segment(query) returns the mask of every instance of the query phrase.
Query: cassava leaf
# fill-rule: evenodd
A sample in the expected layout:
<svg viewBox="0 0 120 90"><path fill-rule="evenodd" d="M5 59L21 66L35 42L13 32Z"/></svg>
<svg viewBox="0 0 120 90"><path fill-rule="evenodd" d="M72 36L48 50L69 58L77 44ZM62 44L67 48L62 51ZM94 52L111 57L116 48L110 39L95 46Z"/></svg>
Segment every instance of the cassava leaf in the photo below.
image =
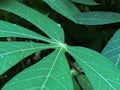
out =
<svg viewBox="0 0 120 90"><path fill-rule="evenodd" d="M30 42L0 42L0 75L10 68L11 67L18 63L19 61L30 55L35 52L36 52L40 50L51 48L52 48L57 46L53 46L48 44L49 45L45 44L41 44Z"/></svg>
<svg viewBox="0 0 120 90"><path fill-rule="evenodd" d="M44 0L44 2L45 2L53 9L57 12L69 19L76 23L76 21L74 17L73 16L78 13L80 14L80 12L74 4L68 0Z"/></svg>
<svg viewBox="0 0 120 90"><path fill-rule="evenodd" d="M31 6L35 8L34 9L38 10L38 11L47 16L50 14L51 10L51 9L48 5L43 2L43 0L31 0L30 3L31 1Z"/></svg>
<svg viewBox="0 0 120 90"><path fill-rule="evenodd" d="M91 83L90 83L85 75L80 75L76 76L76 77L79 83L83 89L84 90L93 90Z"/></svg>
<svg viewBox="0 0 120 90"><path fill-rule="evenodd" d="M112 62L111 62L102 55L92 50L85 48L81 47L77 47L69 46L69 51L68 51L75 59L80 66L81 66L87 77L91 83L92 85L94 90L119 90L120 88L120 70L114 66Z"/></svg>
<svg viewBox="0 0 120 90"><path fill-rule="evenodd" d="M51 54L44 58L39 62L26 69L20 73L8 82L2 89L3 90L73 90L73 87L71 78L70 71L67 61L65 57L63 48L59 48L61 49L58 49Z"/></svg>
<svg viewBox="0 0 120 90"><path fill-rule="evenodd" d="M83 4L88 5L98 5L98 3L97 3L93 0L70 0L74 2Z"/></svg>
<svg viewBox="0 0 120 90"><path fill-rule="evenodd" d="M74 89L72 90L83 90L79 87L81 86L77 83L75 78L73 76L72 78Z"/></svg>
<svg viewBox="0 0 120 90"><path fill-rule="evenodd" d="M4 2L0 3L0 9L8 11L13 13L25 19L31 23L33 24L40 29L45 33L53 40L56 42L57 41L65 42L64 41L64 37L63 30L60 25L61 24L58 24L53 21L40 13L27 6L23 4L18 2L19 1L11 0L4 0L7 2L2 1Z"/></svg>
<svg viewBox="0 0 120 90"><path fill-rule="evenodd" d="M41 35L27 29L22 27L15 24L9 23L4 21L0 21L0 37L20 37L34 39L46 41L48 41L48 39L42 36Z"/></svg>
<svg viewBox="0 0 120 90"><path fill-rule="evenodd" d="M84 12L80 15L81 14L76 14L75 16L76 20L79 24L90 25L97 25L108 24L113 23L120 22L120 14L115 12L109 12L99 11L95 11L93 12Z"/></svg>
<svg viewBox="0 0 120 90"><path fill-rule="evenodd" d="M107 58L115 64L115 66L116 66L120 68L120 29L119 29L110 40L105 47L102 52L103 55L107 57L109 57Z"/></svg>
<svg viewBox="0 0 120 90"><path fill-rule="evenodd" d="M87 78L86 75L82 75L82 73L80 76L76 71L77 74L74 75L74 78L75 76L77 80L79 85L81 86L83 90L93 90L92 86L90 82ZM81 70L81 68L78 64L78 63L75 62L74 64L77 68L77 69Z"/></svg>

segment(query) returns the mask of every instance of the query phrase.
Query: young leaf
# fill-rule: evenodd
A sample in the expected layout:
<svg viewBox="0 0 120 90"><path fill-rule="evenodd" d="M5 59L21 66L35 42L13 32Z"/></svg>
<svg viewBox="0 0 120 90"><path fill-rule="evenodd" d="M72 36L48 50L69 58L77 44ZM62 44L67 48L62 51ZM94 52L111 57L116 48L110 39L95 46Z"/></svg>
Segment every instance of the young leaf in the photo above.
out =
<svg viewBox="0 0 120 90"><path fill-rule="evenodd" d="M61 24L58 24L53 21L40 13L27 6L23 5L24 4L17 2L19 1L11 0L4 0L7 2L2 1L2 3L0 3L0 9L8 11L13 13L25 19L33 24L40 29L45 33L53 40L55 41L59 41L64 42L64 37L63 30L60 25Z"/></svg>
<svg viewBox="0 0 120 90"><path fill-rule="evenodd" d="M2 89L3 90L9 90L7 89L12 90L73 90L73 87L71 78L70 71L67 61L65 57L63 48L59 48L61 49L58 49L51 54L44 58L39 62L26 69L20 73L8 82Z"/></svg>
<svg viewBox="0 0 120 90"><path fill-rule="evenodd" d="M115 64L115 66L116 66L120 68L120 29L119 29L110 40L105 47L102 52L103 55L107 57L109 57L107 58Z"/></svg>
<svg viewBox="0 0 120 90"><path fill-rule="evenodd" d="M41 35L27 29L22 27L15 24L10 23L3 21L0 20L0 37L18 37L27 38L41 40L46 41L50 41L48 39L42 36Z"/></svg>
<svg viewBox="0 0 120 90"><path fill-rule="evenodd" d="M74 2L83 4L88 5L100 5L93 0L70 0Z"/></svg>
<svg viewBox="0 0 120 90"><path fill-rule="evenodd" d="M21 60L35 52L37 52L37 51L50 48L56 47L58 46L54 46L47 44L49 45L45 44L39 44L31 42L0 42L0 75L16 64Z"/></svg>
<svg viewBox="0 0 120 90"><path fill-rule="evenodd" d="M81 15L77 14L74 16L76 19L76 20L79 24L90 25L97 25L108 24L113 23L120 22L120 14L119 13L111 12L97 11L93 11L95 12L83 12Z"/></svg>
<svg viewBox="0 0 120 90"><path fill-rule="evenodd" d="M92 50L86 48L80 47L76 47L70 46L69 49L69 51L68 51L75 59L80 66L81 66L87 77L91 83L93 87L94 90L119 90L120 88L120 70L113 65L113 63L112 63L102 55Z"/></svg>
<svg viewBox="0 0 120 90"><path fill-rule="evenodd" d="M78 13L80 14L80 12L74 4L68 0L44 0L44 2L45 2L53 9L57 12L69 19L76 23L76 21L74 17L73 16Z"/></svg>

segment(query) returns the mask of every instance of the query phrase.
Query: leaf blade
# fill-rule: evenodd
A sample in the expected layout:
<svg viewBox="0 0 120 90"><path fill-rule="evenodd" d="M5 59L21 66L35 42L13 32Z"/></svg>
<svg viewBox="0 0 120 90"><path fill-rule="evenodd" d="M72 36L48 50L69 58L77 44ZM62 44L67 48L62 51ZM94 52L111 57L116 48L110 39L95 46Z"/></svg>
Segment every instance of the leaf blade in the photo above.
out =
<svg viewBox="0 0 120 90"><path fill-rule="evenodd" d="M48 38L45 37L41 35L27 29L23 27L19 26L15 24L10 23L3 21L0 20L0 37L20 37L34 39L46 41L47 40L48 42Z"/></svg>
<svg viewBox="0 0 120 90"><path fill-rule="evenodd" d="M74 78L75 76L77 80L79 85L84 89L82 90L93 90L92 86L90 82L87 78L86 75L82 75L84 74L80 75L75 71L73 72L76 73L72 75L74 75ZM77 68L80 70L81 70L81 68L78 64L78 63L75 62L74 64L76 67Z"/></svg>
<svg viewBox="0 0 120 90"><path fill-rule="evenodd" d="M74 16L76 19L76 20L79 24L88 25L97 25L108 24L113 23L120 22L120 14L119 13L111 12L97 11L93 11L95 12L84 12L80 15L81 14L77 14Z"/></svg>
<svg viewBox="0 0 120 90"><path fill-rule="evenodd" d="M93 89L98 90L107 90L105 89L112 90L116 90L120 89L120 70L115 67L111 62L101 55L92 50L80 47L69 47L69 50L71 51L68 51L75 59L82 68L91 83L93 87Z"/></svg>
<svg viewBox="0 0 120 90"><path fill-rule="evenodd" d="M74 2L83 4L88 5L100 5L93 0L70 0Z"/></svg>
<svg viewBox="0 0 120 90"><path fill-rule="evenodd" d="M108 58L109 58L109 60L113 62L116 67L120 68L120 51L119 53L120 49L119 47L120 45L120 39L119 41L120 35L120 29L119 29L108 42L106 46L104 48L101 53Z"/></svg>
<svg viewBox="0 0 120 90"><path fill-rule="evenodd" d="M80 12L76 6L68 0L44 0L44 2L45 2L53 9L57 12L69 19L76 23L77 23L73 16L78 13L80 14Z"/></svg>
<svg viewBox="0 0 120 90"><path fill-rule="evenodd" d="M64 42L64 35L63 30L60 25L56 23L50 19L40 13L29 7L24 5L24 4L17 2L19 1L11 0L6 0L6 2L3 1L3 3L0 3L0 9L8 11L13 13L25 19L40 29L45 33L54 41L59 41ZM37 18L34 18L35 17ZM62 34L59 34L60 33Z"/></svg>
<svg viewBox="0 0 120 90"><path fill-rule="evenodd" d="M9 89L13 90L17 89L18 90L30 90L34 89L36 90L38 89L43 90L47 89L48 90L73 90L72 83L71 79L70 72L67 62L65 58L64 51L62 51L62 47L61 49L55 51L51 54L46 57L41 61L25 70L21 73L19 74L15 77L9 82L4 86L2 90L5 90L9 88ZM70 83L67 83L68 82ZM20 86L22 87L19 87ZM18 87L20 88L17 88Z"/></svg>
<svg viewBox="0 0 120 90"><path fill-rule="evenodd" d="M35 52L37 52L37 51L50 48L55 47L55 46L44 44L40 44L29 42L0 42L0 48L1 46L0 51L0 75L6 71L11 67L18 63L19 61L32 54Z"/></svg>

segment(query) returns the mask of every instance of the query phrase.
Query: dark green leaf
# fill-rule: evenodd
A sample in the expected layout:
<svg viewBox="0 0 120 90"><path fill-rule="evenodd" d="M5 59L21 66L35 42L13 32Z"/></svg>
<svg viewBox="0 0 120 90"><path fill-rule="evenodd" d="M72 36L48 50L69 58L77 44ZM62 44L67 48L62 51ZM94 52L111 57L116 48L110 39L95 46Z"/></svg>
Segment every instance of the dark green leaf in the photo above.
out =
<svg viewBox="0 0 120 90"><path fill-rule="evenodd" d="M74 2L83 4L88 5L98 5L98 3L97 3L93 0L70 0Z"/></svg>
<svg viewBox="0 0 120 90"><path fill-rule="evenodd" d="M108 24L113 23L120 22L120 14L119 13L111 12L97 11L93 11L95 12L84 12L81 14L76 14L75 16L76 20L79 24L90 25L97 25Z"/></svg>
<svg viewBox="0 0 120 90"><path fill-rule="evenodd" d="M77 83L75 78L73 76L72 79L73 77L72 81L73 79L74 89L72 90L81 90L81 89L78 83Z"/></svg>
<svg viewBox="0 0 120 90"><path fill-rule="evenodd" d="M81 86L83 90L93 90L92 86L90 82L87 78L86 75L81 74L80 76L76 71L77 74L73 77L77 77L76 78L78 82L77 83ZM82 71L80 65L79 67L78 63L75 62L74 64L77 68L78 69ZM77 88L77 90L78 90L78 89Z"/></svg>
<svg viewBox="0 0 120 90"><path fill-rule="evenodd" d="M119 29L110 40L105 47L102 52L103 55L109 58L109 60L113 62L115 65L116 66L120 68L120 29Z"/></svg>
<svg viewBox="0 0 120 90"><path fill-rule="evenodd" d="M93 90L92 86L85 75L81 75L77 76L77 78L79 82L79 83L83 89L84 90Z"/></svg>

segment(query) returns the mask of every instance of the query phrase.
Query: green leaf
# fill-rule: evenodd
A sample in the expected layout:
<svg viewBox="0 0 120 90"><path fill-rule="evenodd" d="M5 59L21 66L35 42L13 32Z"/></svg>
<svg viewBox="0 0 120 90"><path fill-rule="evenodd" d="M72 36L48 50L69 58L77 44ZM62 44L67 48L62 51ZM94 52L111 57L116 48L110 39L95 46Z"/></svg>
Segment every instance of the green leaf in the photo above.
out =
<svg viewBox="0 0 120 90"><path fill-rule="evenodd" d="M58 49L51 54L44 58L39 62L26 69L20 73L8 82L2 89L3 90L73 90L72 80L71 78L70 71L66 58L64 54L64 52L63 48L59 48L61 49Z"/></svg>
<svg viewBox="0 0 120 90"><path fill-rule="evenodd" d="M76 20L79 24L90 25L97 25L108 24L113 23L120 22L120 14L119 13L111 12L97 11L93 11L95 12L84 12L80 15L81 14L76 14L75 16Z"/></svg>
<svg viewBox="0 0 120 90"><path fill-rule="evenodd" d="M76 6L71 2L68 0L44 0L44 2L45 2L53 9L57 12L69 19L76 23L77 23L74 17L74 15L79 13L80 15L80 12Z"/></svg>
<svg viewBox="0 0 120 90"><path fill-rule="evenodd" d="M34 32L22 27L15 24L9 23L4 21L0 21L0 37L20 37L34 39L46 41L48 41L48 39Z"/></svg>
<svg viewBox="0 0 120 90"><path fill-rule="evenodd" d="M70 0L74 2L83 4L88 5L100 5L93 0Z"/></svg>
<svg viewBox="0 0 120 90"><path fill-rule="evenodd" d="M3 3L0 3L0 9L8 11L13 13L25 19L33 24L40 29L50 37L50 38L56 42L57 41L65 42L64 41L64 35L63 30L60 25L61 24L58 24L53 21L40 13L29 7L24 5L23 4L18 2L19 1L11 0L5 0L6 2L3 1Z"/></svg>
<svg viewBox="0 0 120 90"><path fill-rule="evenodd" d="M50 14L51 10L51 9L48 5L43 2L43 0L32 0L30 1L31 5L29 6L31 6L35 9L47 16Z"/></svg>
<svg viewBox="0 0 120 90"><path fill-rule="evenodd" d="M74 84L74 89L72 90L81 90L80 85L77 83L75 78L73 77L72 76L73 86Z"/></svg>
<svg viewBox="0 0 120 90"><path fill-rule="evenodd" d="M80 76L76 71L73 72L77 74L74 74L74 78L75 76L78 82L77 83L81 86L83 90L93 90L92 86L90 82L87 78L86 75L81 74ZM78 63L75 62L74 64L77 68L77 69L81 70L81 68L78 64Z"/></svg>
<svg viewBox="0 0 120 90"><path fill-rule="evenodd" d="M50 48L56 47L58 46L54 46L47 44L49 45L45 44L39 44L31 42L0 42L0 75L16 64L21 60L35 52L37 52L37 51Z"/></svg>
<svg viewBox="0 0 120 90"><path fill-rule="evenodd" d="M114 63L114 65L120 68L120 29L119 29L110 40L105 47L102 52L102 54L108 58L108 59Z"/></svg>
<svg viewBox="0 0 120 90"><path fill-rule="evenodd" d="M84 90L93 90L91 83L90 83L85 75L80 75L76 76L76 77L79 82L79 83L83 89Z"/></svg>
<svg viewBox="0 0 120 90"><path fill-rule="evenodd" d="M119 90L120 88L120 70L114 66L112 62L111 62L102 55L92 50L86 48L80 47L75 47L69 46L69 51L68 51L75 59L80 66L81 66L87 77L91 83L93 87L94 90Z"/></svg>

